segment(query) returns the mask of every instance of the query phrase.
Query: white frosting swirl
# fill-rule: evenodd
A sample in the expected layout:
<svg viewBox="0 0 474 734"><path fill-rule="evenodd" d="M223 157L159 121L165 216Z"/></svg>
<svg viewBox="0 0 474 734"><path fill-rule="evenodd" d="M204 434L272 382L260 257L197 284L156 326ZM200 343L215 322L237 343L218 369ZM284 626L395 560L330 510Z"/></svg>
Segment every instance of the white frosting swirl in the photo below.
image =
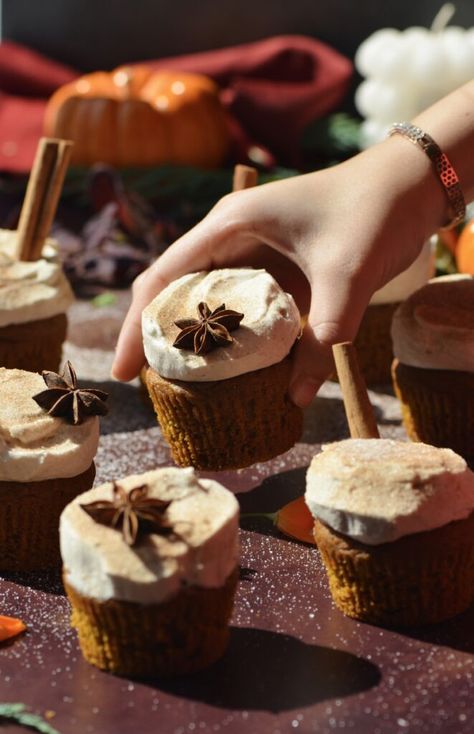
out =
<svg viewBox="0 0 474 734"><path fill-rule="evenodd" d="M398 307L392 320L392 336L394 355L404 364L416 367L474 372L474 277L467 275L450 275L433 279Z"/></svg>
<svg viewBox="0 0 474 734"><path fill-rule="evenodd" d="M57 253L52 240L47 241L42 258L36 261L28 262L15 260L14 256L17 232L8 230L0 230L0 327L45 319L65 312L74 299L70 286L57 259Z"/></svg>
<svg viewBox="0 0 474 734"><path fill-rule="evenodd" d="M37 482L49 479L73 477L85 472L92 463L97 450L99 437L99 421L97 417L91 417L81 424L76 426L66 423L63 419L50 416L42 410L31 397L47 388L40 374L14 369L0 368L0 481L29 482Z"/></svg>
<svg viewBox="0 0 474 734"><path fill-rule="evenodd" d="M321 520L335 530L365 544L376 545L391 542L403 536L430 530L469 516L474 509L474 476L462 458L449 449L436 448L422 443L414 443L383 439L350 439L324 446L322 452L314 457L308 470L305 500L313 516Z"/></svg>
<svg viewBox="0 0 474 734"><path fill-rule="evenodd" d="M145 356L150 366L164 378L192 381L207 381L222 380L269 366L282 360L287 356L300 331L300 315L291 295L284 292L273 278L265 270L241 269L226 269L188 274L171 283L143 310L142 323ZM178 349L172 345L180 330L174 324L175 320L186 318L197 318L197 307L200 302L206 302L212 311L225 302L226 308L245 314L238 329L232 332L233 342L229 347L220 347L204 355L197 355L191 351Z"/></svg>
<svg viewBox="0 0 474 734"><path fill-rule="evenodd" d="M374 293L370 301L370 305L380 305L400 302L406 299L415 291L424 285L428 280L434 276L435 270L435 265L433 237L424 244L424 245L419 255L413 263L404 271Z"/></svg>
<svg viewBox="0 0 474 734"><path fill-rule="evenodd" d="M120 531L97 523L79 505L99 500L110 500L112 496L112 483L107 483L80 495L63 510L60 522L60 546L67 582L78 592L84 596L98 600L117 599L144 604L156 604L178 593L182 587L188 585L209 588L220 588L238 564L238 504L233 494L214 480L198 480L193 469L164 468L122 479L119 483L128 491L143 484L148 484L150 497L173 501L167 511L167 516L176 532L184 539L180 542L157 534L148 534L136 545L129 547L124 541Z"/></svg>

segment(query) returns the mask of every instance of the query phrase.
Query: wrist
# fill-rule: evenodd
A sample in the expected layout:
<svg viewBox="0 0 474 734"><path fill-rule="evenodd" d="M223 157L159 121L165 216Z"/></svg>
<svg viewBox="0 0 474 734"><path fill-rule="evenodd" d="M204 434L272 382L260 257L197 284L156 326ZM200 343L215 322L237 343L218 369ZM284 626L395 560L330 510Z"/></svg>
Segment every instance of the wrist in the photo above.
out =
<svg viewBox="0 0 474 734"><path fill-rule="evenodd" d="M448 157L458 176L463 194L467 203L474 199L474 170L472 164L474 152L474 81L471 81L421 113L413 120L414 124L420 127L432 136L441 149Z"/></svg>
<svg viewBox="0 0 474 734"><path fill-rule="evenodd" d="M385 171L384 182L392 207L404 229L419 240L426 239L450 220L451 214L448 199L431 161L423 151L408 140L398 135L393 135L372 149L374 157L379 168L383 167Z"/></svg>
<svg viewBox="0 0 474 734"><path fill-rule="evenodd" d="M428 157L432 164L432 169L446 197L450 211L450 217L443 226L443 229L451 229L464 221L466 210L466 205L457 174L448 157L440 148L434 139L425 131L409 122L393 123L387 135L399 135L409 141Z"/></svg>

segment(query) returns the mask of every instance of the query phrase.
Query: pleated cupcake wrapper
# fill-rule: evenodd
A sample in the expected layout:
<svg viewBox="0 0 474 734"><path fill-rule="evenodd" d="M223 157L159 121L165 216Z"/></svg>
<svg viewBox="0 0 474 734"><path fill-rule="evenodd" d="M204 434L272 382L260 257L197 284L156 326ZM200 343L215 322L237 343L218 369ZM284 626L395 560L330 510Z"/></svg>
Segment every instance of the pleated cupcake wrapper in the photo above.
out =
<svg viewBox="0 0 474 734"><path fill-rule="evenodd" d="M354 343L357 353L359 365L365 381L367 385L387 383L391 382L391 366L393 359L393 353L391 335L391 322L398 303L369 305L365 312ZM337 376L335 372L330 379L337 381Z"/></svg>
<svg viewBox="0 0 474 734"><path fill-rule="evenodd" d="M59 518L64 507L78 495L92 487L95 475L95 467L93 463L86 472L71 478L54 479L37 482L0 482L0 572L24 572L48 568L60 565L59 537Z"/></svg>
<svg viewBox="0 0 474 734"><path fill-rule="evenodd" d="M174 461L180 466L193 466L200 469L215 470L241 468L259 461L265 461L290 449L301 436L303 412L291 402L287 394L291 368L291 361L287 359L279 363L263 369L225 380L210 382L193 382L173 381L162 378L150 367L146 372L146 383L163 433L171 448Z"/></svg>
<svg viewBox="0 0 474 734"><path fill-rule="evenodd" d="M442 370L431 370L407 366L394 359L392 367L392 374L395 392L401 403L403 423L408 436L414 441L420 441L440 447L448 447L467 458L474 457L474 374L460 371Z"/></svg>
<svg viewBox="0 0 474 734"><path fill-rule="evenodd" d="M100 601L82 596L65 580L64 584L72 609L71 623L78 633L81 650L86 660L97 667L117 674L141 677L152 676L168 676L193 672L206 668L222 656L228 644L229 632L228 628L238 576L237 568L221 588L186 587L182 589L176 596L159 604L147 605L118 600Z"/></svg>
<svg viewBox="0 0 474 734"><path fill-rule="evenodd" d="M317 521L315 525L315 537L327 571L331 594L336 605L344 614L365 622L391 627L404 627L435 623L451 618L468 608L474 599L474 514L468 519L451 523L442 528L405 537L382 546L367 546L347 538L341 540L341 536Z"/></svg>
<svg viewBox="0 0 474 734"><path fill-rule="evenodd" d="M35 372L46 370L58 371L61 361L63 343L66 337L67 327L67 318L64 313L44 319L0 327L0 366L11 369L15 368Z"/></svg>

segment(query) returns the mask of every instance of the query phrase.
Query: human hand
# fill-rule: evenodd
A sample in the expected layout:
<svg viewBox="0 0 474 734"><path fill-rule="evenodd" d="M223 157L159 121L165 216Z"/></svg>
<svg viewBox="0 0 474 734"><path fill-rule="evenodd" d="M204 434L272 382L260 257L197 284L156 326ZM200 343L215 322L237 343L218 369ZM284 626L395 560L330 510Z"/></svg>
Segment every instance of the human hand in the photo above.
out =
<svg viewBox="0 0 474 734"><path fill-rule="evenodd" d="M294 402L303 407L311 401L321 384L333 369L331 344L354 339L365 309L373 292L403 270L415 259L425 239L442 223L444 207L443 194L431 172L429 160L404 140L393 138L333 168L264 185L228 195L217 204L202 222L177 241L146 271L137 278L133 287L133 299L119 338L113 372L116 378L126 380L135 377L144 362L141 332L141 311L168 283L188 272L246 265L266 268L294 298L308 318L302 337L295 348L290 394Z"/></svg>

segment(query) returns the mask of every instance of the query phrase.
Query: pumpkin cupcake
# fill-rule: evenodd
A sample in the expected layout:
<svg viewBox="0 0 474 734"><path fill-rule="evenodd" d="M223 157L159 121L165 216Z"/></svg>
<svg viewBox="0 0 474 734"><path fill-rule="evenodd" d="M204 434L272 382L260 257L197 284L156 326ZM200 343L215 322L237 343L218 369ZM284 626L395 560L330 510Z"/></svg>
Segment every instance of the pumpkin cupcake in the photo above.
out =
<svg viewBox="0 0 474 734"><path fill-rule="evenodd" d="M435 267L432 241L427 241L418 257L407 270L401 273L383 287L374 293L361 322L354 344L357 350L359 364L366 384L370 385L386 383L391 381L391 367L393 359L393 352L391 334L391 325L393 316L400 303L410 296L413 292L424 285L434 274ZM334 372L332 379L337 380L337 376Z"/></svg>
<svg viewBox="0 0 474 734"><path fill-rule="evenodd" d="M124 675L143 676L188 673L207 667L223 654L229 638L228 626L238 575L238 504L233 494L213 480L199 480L192 469L165 468L123 478L119 481L102 485L75 498L61 514L60 531L64 584L72 609L72 624L77 630L82 652L87 661L104 670Z"/></svg>
<svg viewBox="0 0 474 734"><path fill-rule="evenodd" d="M465 610L474 599L474 475L461 457L448 449L386 439L349 439L324 446L322 452L314 457L307 473L306 502L315 520L314 536L328 574L331 593L336 606L347 615L366 622L388 626L406 626L440 622Z"/></svg>
<svg viewBox="0 0 474 734"><path fill-rule="evenodd" d="M401 402L404 427L411 439L451 448L466 458L473 458L474 451L474 277L466 275L451 275L434 279L417 291L398 308L394 316L392 331L395 359L392 369L395 391Z"/></svg>
<svg viewBox="0 0 474 734"><path fill-rule="evenodd" d="M44 373L44 379L39 374L15 369L0 368L0 499L2 510L0 514L0 571L27 571L54 566L60 562L58 526L60 513L73 497L91 487L95 476L94 457L98 446L99 426L97 415L106 412L106 394L100 391L77 388L74 370L68 362L63 375Z"/></svg>
<svg viewBox="0 0 474 734"><path fill-rule="evenodd" d="M269 459L291 448L302 434L302 411L289 400L288 389L292 363L290 351L300 332L300 315L293 300L265 270L241 269L226 269L188 274L170 284L144 310L142 320L144 349L148 364L144 378L164 435L171 447L174 460L179 465L211 470L234 469Z"/></svg>
<svg viewBox="0 0 474 734"><path fill-rule="evenodd" d="M53 240L48 240L43 249L41 258L33 261L22 261L15 258L17 232L0 229L0 366L39 372L44 369L57 371L61 362L62 346L66 337L67 325L66 311L74 299L71 289L58 260L57 251Z"/></svg>

